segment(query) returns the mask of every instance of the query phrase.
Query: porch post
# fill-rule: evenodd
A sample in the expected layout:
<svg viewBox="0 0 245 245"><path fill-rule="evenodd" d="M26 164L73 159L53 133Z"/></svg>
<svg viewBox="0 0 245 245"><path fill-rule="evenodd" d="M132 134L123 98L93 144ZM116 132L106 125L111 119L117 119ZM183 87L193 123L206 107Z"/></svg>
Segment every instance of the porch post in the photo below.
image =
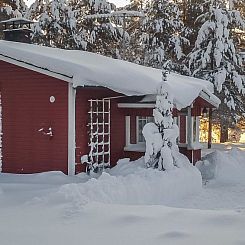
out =
<svg viewBox="0 0 245 245"><path fill-rule="evenodd" d="M186 109L188 110L187 115L187 133L186 131L187 135L187 147L188 149L192 148L193 136L193 130L192 119L191 110L191 106L190 106Z"/></svg>
<svg viewBox="0 0 245 245"><path fill-rule="evenodd" d="M75 107L76 89L74 88L72 83L68 83L68 175L75 175Z"/></svg>

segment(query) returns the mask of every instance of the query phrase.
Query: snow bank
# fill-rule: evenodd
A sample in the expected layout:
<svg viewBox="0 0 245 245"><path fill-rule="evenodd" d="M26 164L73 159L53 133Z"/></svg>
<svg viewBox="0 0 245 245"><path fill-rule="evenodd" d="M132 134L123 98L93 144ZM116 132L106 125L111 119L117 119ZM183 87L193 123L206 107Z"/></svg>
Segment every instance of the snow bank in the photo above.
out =
<svg viewBox="0 0 245 245"><path fill-rule="evenodd" d="M81 182L81 178L79 178L75 176L68 176L61 172L57 171L49 171L51 172L47 172L32 174L18 174L0 173L0 180L1 178L0 184L6 183L7 185L8 183L15 184L13 183L22 184L39 184L56 185L65 184L73 182Z"/></svg>
<svg viewBox="0 0 245 245"><path fill-rule="evenodd" d="M202 161L199 161L196 165L200 171L204 180L209 180L214 179L219 182L228 183L241 183L241 182L245 183L245 160L244 162L245 156L245 152L236 148L234 148L226 152L217 150L205 156Z"/></svg>
<svg viewBox="0 0 245 245"><path fill-rule="evenodd" d="M63 196L68 200L72 200L77 206L86 204L90 202L99 202L113 204L127 204L134 205L157 204L162 204L169 205L180 200L184 197L198 193L202 189L202 184L200 172L195 167L191 166L183 168L175 168L174 170L166 171L161 171L154 169L145 169L143 159L139 160L134 162L122 161L114 168L106 173L104 173L97 179L93 178L83 184L71 184L65 185L60 188L59 195Z"/></svg>

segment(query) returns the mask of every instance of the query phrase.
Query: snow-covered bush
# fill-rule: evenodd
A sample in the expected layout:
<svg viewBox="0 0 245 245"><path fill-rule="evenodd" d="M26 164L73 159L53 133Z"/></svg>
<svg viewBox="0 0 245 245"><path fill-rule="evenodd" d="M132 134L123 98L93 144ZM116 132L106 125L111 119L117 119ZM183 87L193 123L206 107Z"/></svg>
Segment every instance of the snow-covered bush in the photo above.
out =
<svg viewBox="0 0 245 245"><path fill-rule="evenodd" d="M202 161L197 162L196 166L201 173L203 180L211 180L215 179L217 183L217 181L221 183L228 183L233 184L238 182L244 181L244 174L245 166L244 159L245 153L239 149L233 148L232 150L225 152L217 150L203 157Z"/></svg>
<svg viewBox="0 0 245 245"><path fill-rule="evenodd" d="M189 164L189 160L185 156L180 153L177 145L176 140L179 135L179 129L177 125L173 123L172 110L173 112L173 96L171 92L170 88L166 81L167 72L163 69L163 77L162 81L157 89L156 106L153 112L154 119L155 123L149 123L144 126L143 130L143 134L145 138L146 142L146 147L145 160L147 167L157 168L160 170L169 170L175 167L180 167L184 165Z"/></svg>

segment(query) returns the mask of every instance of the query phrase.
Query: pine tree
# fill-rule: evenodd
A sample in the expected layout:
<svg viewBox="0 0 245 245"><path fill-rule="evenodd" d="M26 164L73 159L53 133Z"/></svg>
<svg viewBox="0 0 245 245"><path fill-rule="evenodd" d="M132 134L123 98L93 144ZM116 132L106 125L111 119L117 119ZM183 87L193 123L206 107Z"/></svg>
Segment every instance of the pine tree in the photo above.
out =
<svg viewBox="0 0 245 245"><path fill-rule="evenodd" d="M42 45L61 48L68 49L86 49L86 39L84 33L80 30L78 30L77 25L76 13L69 4L66 0L51 0L53 1L45 0L36 0L31 6L27 14L27 17L38 21L35 23L34 28L33 42Z"/></svg>
<svg viewBox="0 0 245 245"><path fill-rule="evenodd" d="M85 28L88 35L88 43L87 50L95 53L99 53L110 57L115 56L118 43L120 40L120 35L119 29L112 24L111 17L111 11L116 6L110 3L105 0L83 0L83 8L85 14L79 25Z"/></svg>
<svg viewBox="0 0 245 245"><path fill-rule="evenodd" d="M208 11L209 7L209 2L208 2L201 0L182 0L177 2L179 2L182 20L184 24L184 29L183 34L189 41L189 43L184 45L184 53L187 54L194 48L196 39L198 34L198 30L200 29L202 23L198 20L198 17L204 12Z"/></svg>
<svg viewBox="0 0 245 245"><path fill-rule="evenodd" d="M218 95L222 102L219 113L221 125L226 125L227 126L236 120L241 114L245 112L244 96L245 90L245 78L243 74L242 65L232 35L232 30L235 26L238 28L244 28L245 24L240 16L238 11L229 10L224 2L219 3L218 1L211 1L210 10L197 18L203 23L198 33L197 39L195 43L195 47L189 55L189 67L193 76L211 81L214 84L216 95Z"/></svg>
<svg viewBox="0 0 245 245"><path fill-rule="evenodd" d="M190 163L186 157L179 153L178 147L176 141L179 134L179 129L177 125L173 123L173 117L172 113L173 109L173 96L170 88L167 82L167 76L169 72L166 68L165 63L164 65L162 81L157 89L156 105L153 114L155 123L149 123L144 126L143 130L143 134L146 140L146 147L145 160L147 167L157 168L160 170L168 170L172 169L176 166L181 167L185 165L189 165Z"/></svg>
<svg viewBox="0 0 245 245"><path fill-rule="evenodd" d="M16 17L22 17L24 14L27 8L27 7L24 1L22 0L1 0L0 3L0 18L1 20Z"/></svg>
<svg viewBox="0 0 245 245"><path fill-rule="evenodd" d="M123 10L125 14L125 19L123 16L115 17L112 21L118 26L119 32L119 36L120 40L118 43L118 49L119 57L132 62L136 63L140 63L140 59L142 58L142 48L141 43L139 40L142 33L141 30L142 21L144 18L144 9L146 1L144 0L131 0L129 4L123 8L118 8L117 11ZM125 47L123 44L123 39L125 39ZM124 30L124 38L123 35L123 28Z"/></svg>
<svg viewBox="0 0 245 245"><path fill-rule="evenodd" d="M245 4L243 0L229 0L229 9L233 12L233 16L239 16L239 14L244 21L245 19ZM238 30L235 28L232 29L232 34L234 38L237 43L237 47L241 50L245 51L245 30Z"/></svg>
<svg viewBox="0 0 245 245"><path fill-rule="evenodd" d="M184 43L188 41L182 35L183 23L180 16L180 11L177 4L172 1L166 0L159 0L155 1L148 1L145 9L146 17L142 27L140 39L141 45L143 49L142 53L141 62L143 64L149 66L161 68L166 60L171 60L174 62L178 61L184 56L182 48Z"/></svg>

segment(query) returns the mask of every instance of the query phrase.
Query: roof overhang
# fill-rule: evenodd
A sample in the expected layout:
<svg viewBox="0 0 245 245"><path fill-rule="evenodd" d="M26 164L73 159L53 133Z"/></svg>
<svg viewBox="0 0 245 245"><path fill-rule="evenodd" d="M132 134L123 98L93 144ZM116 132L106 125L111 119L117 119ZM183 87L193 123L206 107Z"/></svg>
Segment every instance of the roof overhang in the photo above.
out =
<svg viewBox="0 0 245 245"><path fill-rule="evenodd" d="M152 95L145 95L144 98L138 101L134 102L126 101L128 102L119 102L118 104L118 108L138 109L149 108L155 108L156 99L156 95L150 94ZM200 97L200 98L204 100L203 107L209 107L218 108L220 103L220 101L216 96L212 94L202 90L199 95L196 99ZM176 102L177 104L176 99L174 99L174 104L176 108Z"/></svg>
<svg viewBox="0 0 245 245"><path fill-rule="evenodd" d="M28 44L5 41L0 41L0 60L59 79L73 84L73 87L82 87L86 86L103 87L127 96L142 96L151 100L140 101L145 103L154 103L155 99L152 99L151 94L154 96L157 87L161 81L162 71L158 69L142 66L121 60L117 60L100 55L83 51L67 50L60 49ZM200 96L201 96L216 108L219 103L219 99L213 93L213 86L210 82L192 77L184 76L171 72L168 76L168 82L173 94L175 98L174 102L177 109L185 108L189 106ZM138 101L132 101L138 103Z"/></svg>
<svg viewBox="0 0 245 245"><path fill-rule="evenodd" d="M221 101L214 95L213 94L209 94L206 92L202 90L199 95L200 97L212 105L213 107L218 108Z"/></svg>

